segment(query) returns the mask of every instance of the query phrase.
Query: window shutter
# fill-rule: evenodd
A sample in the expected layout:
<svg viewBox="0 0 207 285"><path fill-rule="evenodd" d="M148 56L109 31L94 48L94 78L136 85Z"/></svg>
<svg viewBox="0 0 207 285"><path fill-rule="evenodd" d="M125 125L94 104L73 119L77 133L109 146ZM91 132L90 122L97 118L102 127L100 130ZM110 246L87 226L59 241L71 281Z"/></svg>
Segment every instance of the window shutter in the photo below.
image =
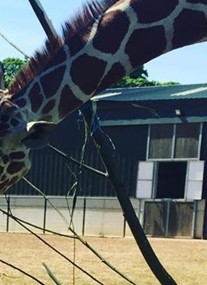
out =
<svg viewBox="0 0 207 285"><path fill-rule="evenodd" d="M186 187L186 199L200 200L202 197L203 176L204 170L204 161L189 161L188 164L187 172Z"/></svg>
<svg viewBox="0 0 207 285"><path fill-rule="evenodd" d="M141 161L138 165L137 185L136 190L136 198L146 198L144 199L152 198L153 182L154 164L154 162L145 161Z"/></svg>

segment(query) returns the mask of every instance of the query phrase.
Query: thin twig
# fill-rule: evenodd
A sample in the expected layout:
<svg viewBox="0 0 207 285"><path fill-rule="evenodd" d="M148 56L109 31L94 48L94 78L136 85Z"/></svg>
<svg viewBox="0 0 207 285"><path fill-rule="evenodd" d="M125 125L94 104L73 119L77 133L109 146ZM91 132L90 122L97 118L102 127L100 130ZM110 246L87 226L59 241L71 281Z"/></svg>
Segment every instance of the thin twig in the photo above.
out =
<svg viewBox="0 0 207 285"><path fill-rule="evenodd" d="M15 220L21 221L20 222L37 229L39 230L43 230L44 229L41 227L36 225L21 219L22 218L19 218L15 216L0 208L0 212L1 212L11 218L13 218L14 216ZM46 228L45 227L44 231L48 233L56 235L62 237L74 239L74 238L78 239L78 237L73 235L69 235L61 233L55 232L57 231L50 230Z"/></svg>
<svg viewBox="0 0 207 285"><path fill-rule="evenodd" d="M44 193L43 191L42 191L31 182L25 177L21 178L29 185L34 189L40 194L41 194L44 199L48 202L53 209L55 209L55 210L61 217L68 228L69 228L69 226L68 222L66 218L61 212L50 200Z"/></svg>
<svg viewBox="0 0 207 285"><path fill-rule="evenodd" d="M38 283L38 284L45 285L45 283L44 283L35 277L31 275L25 271L20 268L19 268L16 266L15 266L12 264L1 259L0 258L0 262L18 271L22 273L28 277L32 279Z"/></svg>
<svg viewBox="0 0 207 285"><path fill-rule="evenodd" d="M43 192L32 183L24 177L23 178L26 182L43 196L48 202L57 212L62 218L68 227L69 230L75 235L77 239L89 249L107 266L116 273L123 278L128 282L135 285L137 283L135 283L122 273L113 266L107 261L94 249L85 241L72 229L68 223L67 219L65 217L53 204L46 196ZM23 220L22 222L24 222ZM31 223L30 225L32 225ZM48 231L47 229L46 231Z"/></svg>
<svg viewBox="0 0 207 285"><path fill-rule="evenodd" d="M11 218L14 220L25 229L47 246L59 255L70 263L81 271L93 280L99 284L104 285L104 284L97 279L91 274L85 270L75 263L69 258L54 247L29 228L26 226L12 215L11 214Z"/></svg>
<svg viewBox="0 0 207 285"><path fill-rule="evenodd" d="M128 282L134 285L138 284L136 283L135 283L131 280L125 275L119 271L97 252L88 242L83 239L71 228L68 229L73 233L73 236L56 232L45 228L45 232L51 233L58 236L66 238L72 238L77 239L85 246L98 258L107 266L113 271L119 275ZM40 227L31 223L25 221L9 213L2 209L0 209L0 212L7 215L12 218L14 218L17 222L17 220L29 226L42 230L42 227Z"/></svg>
<svg viewBox="0 0 207 285"><path fill-rule="evenodd" d="M92 253L98 257L101 261L103 263L116 273L122 277L124 279L130 283L134 285L137 285L137 283L135 283L131 280L125 275L119 271L113 266L105 259L93 248L92 248L89 243L84 240L76 233L70 228L69 230L73 233L74 233L74 234L80 242L84 245L91 251L92 251Z"/></svg>
<svg viewBox="0 0 207 285"><path fill-rule="evenodd" d="M83 168L96 174L102 176L106 178L108 178L108 174L99 170L96 169L92 167L80 162L74 158L68 156L64 153L59 150L53 146L49 144L47 146L50 148L65 159L74 163L77 165L82 165L82 169Z"/></svg>
<svg viewBox="0 0 207 285"><path fill-rule="evenodd" d="M45 263L43 262L42 264L46 270L49 276L54 282L56 285L62 285L60 281L59 281L55 275Z"/></svg>
<svg viewBox="0 0 207 285"><path fill-rule="evenodd" d="M19 48L12 42L1 32L0 31L0 36L9 44L12 46L19 52L23 55L25 55L23 56L27 59L31 58Z"/></svg>

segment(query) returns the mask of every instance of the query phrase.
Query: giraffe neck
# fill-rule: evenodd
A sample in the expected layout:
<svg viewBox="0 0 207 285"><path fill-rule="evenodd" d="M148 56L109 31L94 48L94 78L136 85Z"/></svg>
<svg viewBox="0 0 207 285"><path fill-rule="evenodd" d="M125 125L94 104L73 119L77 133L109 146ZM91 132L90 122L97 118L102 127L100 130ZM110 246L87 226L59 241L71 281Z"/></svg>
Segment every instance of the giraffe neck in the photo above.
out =
<svg viewBox="0 0 207 285"><path fill-rule="evenodd" d="M64 44L59 47L56 53L45 66L21 91L14 95L12 99L21 109L25 116L27 121L41 120L52 121L57 123L61 120L68 114L90 99L91 97L109 87L123 77L141 65L162 54L177 48L206 40L207 28L207 0L121 0L115 2L102 13L99 17L82 29L79 33L68 39L66 38Z"/></svg>

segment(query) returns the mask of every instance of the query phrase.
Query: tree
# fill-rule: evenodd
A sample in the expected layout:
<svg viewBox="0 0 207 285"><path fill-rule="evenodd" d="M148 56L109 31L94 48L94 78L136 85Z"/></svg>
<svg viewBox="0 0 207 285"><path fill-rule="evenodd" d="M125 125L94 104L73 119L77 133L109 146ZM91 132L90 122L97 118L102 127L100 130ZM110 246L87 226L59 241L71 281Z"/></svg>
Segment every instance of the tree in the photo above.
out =
<svg viewBox="0 0 207 285"><path fill-rule="evenodd" d="M148 74L147 70L144 69L144 65L141 65L134 71L130 74L124 77L118 82L111 87L118 88L136 87L153 86L162 86L175 85L180 84L177 82L173 82L173 81L162 83L157 81L151 80L153 81L148 80Z"/></svg>
<svg viewBox="0 0 207 285"><path fill-rule="evenodd" d="M145 80L148 76L148 73L146 69L145 70L144 65L140 65L138 68L131 73L130 72L130 76L129 74L130 78L136 79L139 78L145 78Z"/></svg>
<svg viewBox="0 0 207 285"><path fill-rule="evenodd" d="M12 81L14 77L23 67L27 62L27 60L22 60L18 58L7 58L2 61L5 70L4 77L5 83L5 87L8 87Z"/></svg>

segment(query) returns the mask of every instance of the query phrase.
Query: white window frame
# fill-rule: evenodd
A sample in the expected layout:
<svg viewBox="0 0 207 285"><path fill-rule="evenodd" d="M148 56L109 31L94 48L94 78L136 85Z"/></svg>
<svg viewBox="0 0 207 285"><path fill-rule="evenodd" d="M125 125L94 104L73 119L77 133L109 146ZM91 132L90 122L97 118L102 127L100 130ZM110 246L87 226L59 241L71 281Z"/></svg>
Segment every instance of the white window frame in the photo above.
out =
<svg viewBox="0 0 207 285"><path fill-rule="evenodd" d="M150 139L151 127L151 125L148 125L148 129L147 146L146 157L146 161L171 161L169 160L176 161L186 160L185 161L199 160L201 151L202 134L203 130L203 123L201 122L194 122L199 124L200 124L198 140L198 148L197 157L192 157L194 158L189 157L183 158L175 158L174 156L175 152L176 134L176 125L178 124L172 124L173 126L173 131L172 144L172 148L171 157L169 158L149 158ZM191 123L188 124L193 124L193 122Z"/></svg>
<svg viewBox="0 0 207 285"><path fill-rule="evenodd" d="M151 199L153 198L154 178L155 162L151 161L139 161L138 164L137 180L136 193L136 198L141 199Z"/></svg>
<svg viewBox="0 0 207 285"><path fill-rule="evenodd" d="M187 169L185 187L185 199L190 200L200 200L202 199L203 185L204 172L205 162L203 161L189 161L187 165Z"/></svg>

